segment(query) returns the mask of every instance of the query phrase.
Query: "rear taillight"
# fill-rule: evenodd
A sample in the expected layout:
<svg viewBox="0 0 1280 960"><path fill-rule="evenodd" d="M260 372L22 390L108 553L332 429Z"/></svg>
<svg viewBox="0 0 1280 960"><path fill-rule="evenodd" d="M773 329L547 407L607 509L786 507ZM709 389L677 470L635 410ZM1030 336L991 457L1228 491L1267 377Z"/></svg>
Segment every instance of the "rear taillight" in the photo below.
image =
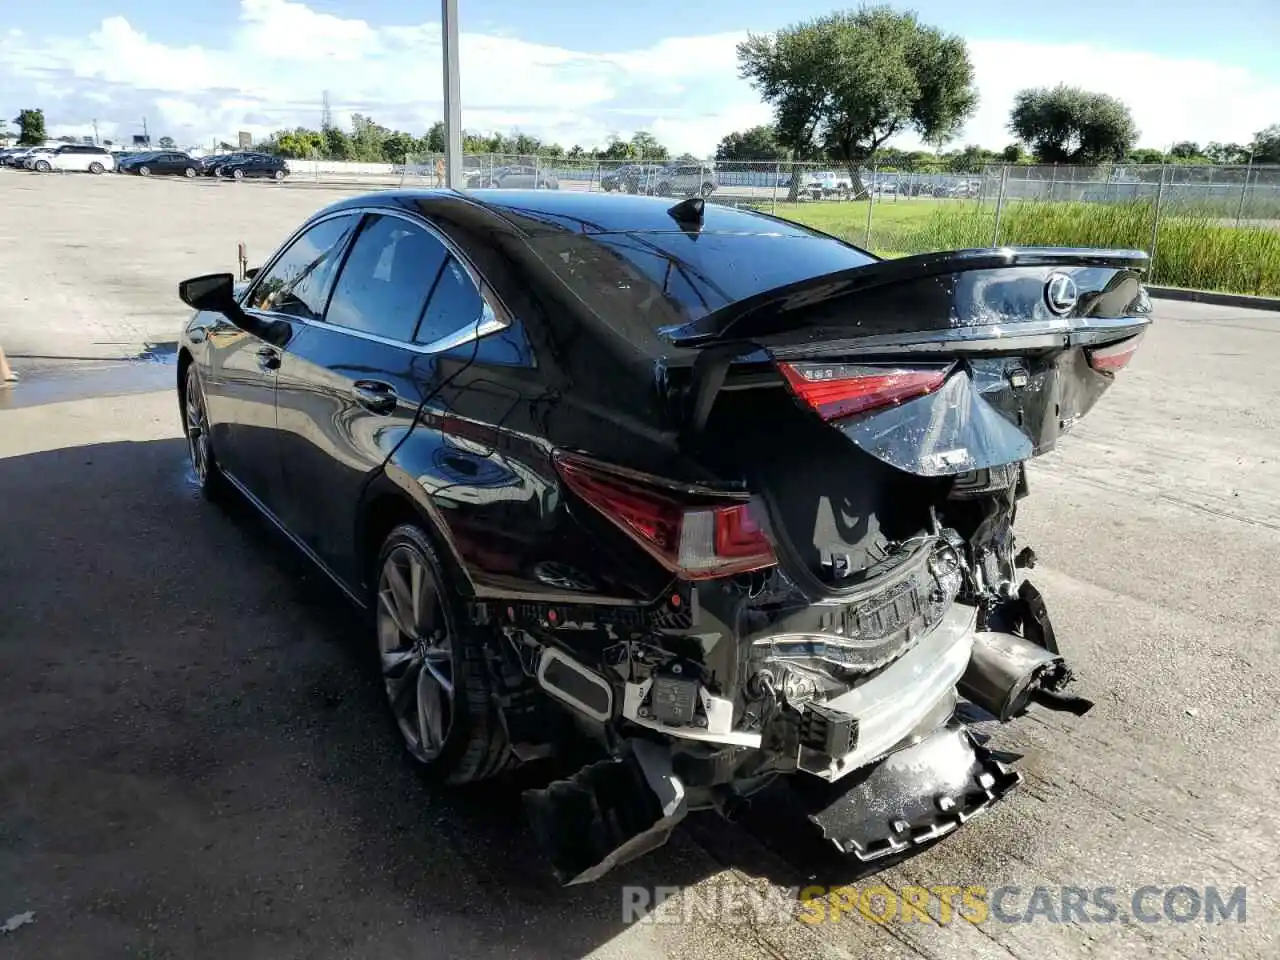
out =
<svg viewBox="0 0 1280 960"><path fill-rule="evenodd" d="M1142 337L1141 333L1128 339L1102 347L1090 349L1086 349L1086 355L1092 368L1099 372L1114 373L1124 368L1131 360L1140 344Z"/></svg>
<svg viewBox="0 0 1280 960"><path fill-rule="evenodd" d="M780 363L779 367L789 387L798 398L816 411L827 421L875 409L894 405L933 392L943 385L951 365L900 367L842 364L796 363Z"/></svg>
<svg viewBox="0 0 1280 960"><path fill-rule="evenodd" d="M685 503L670 494L618 476L570 455L557 455L554 462L567 487L626 533L666 568L689 580L710 579L764 568L777 563L775 551L752 514L752 506L739 500L721 505L704 498L697 504Z"/></svg>

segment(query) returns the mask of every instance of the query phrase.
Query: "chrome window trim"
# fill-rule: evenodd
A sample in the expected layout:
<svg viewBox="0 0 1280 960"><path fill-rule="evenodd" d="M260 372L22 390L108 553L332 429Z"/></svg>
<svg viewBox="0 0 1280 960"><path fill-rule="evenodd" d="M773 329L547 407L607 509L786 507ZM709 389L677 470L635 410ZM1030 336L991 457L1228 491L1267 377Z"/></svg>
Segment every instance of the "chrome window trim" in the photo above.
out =
<svg viewBox="0 0 1280 960"><path fill-rule="evenodd" d="M403 211L375 206L361 206L342 209L304 223L281 245L271 260L262 267L242 294L240 300L242 306L248 303L257 285L270 271L282 256L305 231L337 217L354 216L360 219L369 214L396 217L424 230L444 246L446 252L461 264L482 300L482 317L478 323L464 326L452 333L426 344L420 344L379 335L319 320L306 319L278 312L245 307L255 313L332 331L422 354L434 354L455 348L508 328L511 324L511 314L495 291L482 277L466 255L448 238L426 220Z"/></svg>

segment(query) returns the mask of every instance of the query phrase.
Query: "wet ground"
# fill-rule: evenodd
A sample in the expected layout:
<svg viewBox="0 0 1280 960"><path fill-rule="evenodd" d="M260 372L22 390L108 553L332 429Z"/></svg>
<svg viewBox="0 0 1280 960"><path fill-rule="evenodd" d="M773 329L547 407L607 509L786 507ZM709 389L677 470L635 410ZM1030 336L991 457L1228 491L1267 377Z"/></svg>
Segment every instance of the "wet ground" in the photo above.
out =
<svg viewBox="0 0 1280 960"><path fill-rule="evenodd" d="M689 957L1275 957L1280 772L1269 756L1280 732L1275 559L1280 543L1280 383L1272 372L1280 338L1277 315L1167 302L1131 370L1056 452L1036 463L1018 528L1042 559L1033 574L1096 710L1080 719L1040 712L996 732L996 746L1022 754L1023 788L950 839L869 879L802 846L776 803L764 803L740 826L694 817L667 847L588 888L562 891L549 881L520 816L514 783L458 793L430 786L400 757L360 622L317 575L243 506L206 504L189 483L165 348L179 319L159 278L136 289L119 284L82 301L96 334L138 359L104 362L17 358L23 381L0 393L0 922L0 957ZM809 884L884 884L896 897L917 887L982 886L989 903L1003 886L1001 914L973 924L930 903L931 918L878 924L854 912L778 916L788 889ZM184 276L219 267L172 251L207 242L163 229L163 211L125 181L139 227L127 236L134 275ZM42 333L41 274L26 268L11 272L0 342L23 341L29 355L56 356L69 318L50 314ZM1163 912L1163 894L1175 886L1247 892L1245 922L1173 922ZM212 235L289 229L259 209L200 209ZM1062 910L1062 888L1115 888L1116 920ZM650 924L627 920L628 888L684 887ZM112 178L80 178L71 199L86 209L115 196ZM72 205L35 253L66 265L66 220L86 214ZM1156 919L1131 917L1133 895L1149 885L1144 904ZM151 315L155 329L136 329L129 313ZM1180 892L1173 912L1186 917L1190 893ZM109 275L109 261L84 274Z"/></svg>

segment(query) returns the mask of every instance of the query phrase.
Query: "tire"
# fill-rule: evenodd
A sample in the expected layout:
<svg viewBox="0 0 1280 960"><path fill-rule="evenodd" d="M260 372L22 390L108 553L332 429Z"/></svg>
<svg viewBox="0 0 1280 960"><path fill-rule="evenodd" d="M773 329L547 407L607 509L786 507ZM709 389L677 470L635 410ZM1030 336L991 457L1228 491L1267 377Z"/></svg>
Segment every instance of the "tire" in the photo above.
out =
<svg viewBox="0 0 1280 960"><path fill-rule="evenodd" d="M703 184L699 192L704 199L711 196L715 189L715 185L708 182Z"/></svg>
<svg viewBox="0 0 1280 960"><path fill-rule="evenodd" d="M384 541L377 558L370 601L374 616L374 632L389 708L410 757L422 765L431 778L453 785L488 779L515 764L494 699L494 686L482 636L468 623L444 565L427 534L416 524L403 524L394 528ZM412 563L419 566L419 592L416 604L411 600ZM409 619L418 639L414 640L401 628ZM438 718L444 727L424 734L434 720L423 717ZM446 675L453 692L448 696L439 678Z"/></svg>
<svg viewBox="0 0 1280 960"><path fill-rule="evenodd" d="M184 170L184 175L188 178L195 178L197 174L196 168L190 167L186 167Z"/></svg>
<svg viewBox="0 0 1280 960"><path fill-rule="evenodd" d="M149 166L143 165L138 168L138 175L144 177L150 176L151 170Z"/></svg>
<svg viewBox="0 0 1280 960"><path fill-rule="evenodd" d="M211 499L216 499L225 489L225 479L214 452L203 387L196 367L193 361L186 368L180 402L183 417L184 435L188 442L188 454L191 471L201 492Z"/></svg>
<svg viewBox="0 0 1280 960"><path fill-rule="evenodd" d="M244 178L244 173L242 169L237 168L232 171L231 175L233 179L239 181Z"/></svg>
<svg viewBox="0 0 1280 960"><path fill-rule="evenodd" d="M278 182L284 181L286 174L284 170L276 170L273 174L273 178Z"/></svg>
<svg viewBox="0 0 1280 960"><path fill-rule="evenodd" d="M51 171L51 166L47 161L41 160L33 164L33 169L38 172L46 173Z"/></svg>
<svg viewBox="0 0 1280 960"><path fill-rule="evenodd" d="M221 178L222 174L222 168L219 166L215 166L212 171L212 176L216 178Z"/></svg>
<svg viewBox="0 0 1280 960"><path fill-rule="evenodd" d="M91 174L98 175L103 174L105 167L100 163L95 161L89 165L88 170Z"/></svg>

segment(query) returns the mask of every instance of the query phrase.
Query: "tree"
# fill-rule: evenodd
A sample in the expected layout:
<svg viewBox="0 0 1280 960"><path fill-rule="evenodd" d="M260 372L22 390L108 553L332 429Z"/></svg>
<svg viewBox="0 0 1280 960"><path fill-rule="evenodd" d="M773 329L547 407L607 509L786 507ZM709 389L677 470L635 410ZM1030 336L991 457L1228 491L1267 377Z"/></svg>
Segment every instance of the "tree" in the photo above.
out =
<svg viewBox="0 0 1280 960"><path fill-rule="evenodd" d="M1138 131L1127 106L1117 98L1063 85L1052 88L1031 88L1022 90L1016 95L1008 126L1018 139L1032 149L1039 161L1047 163L1092 163L1124 159L1137 139Z"/></svg>
<svg viewBox="0 0 1280 960"><path fill-rule="evenodd" d="M352 151L354 159L367 162L378 162L383 159L382 142L391 132L368 117L358 113L352 115Z"/></svg>
<svg viewBox="0 0 1280 960"><path fill-rule="evenodd" d="M631 143L622 139L616 135L610 135L608 145L599 155L600 159L611 160L627 160L635 158L635 154Z"/></svg>
<svg viewBox="0 0 1280 960"><path fill-rule="evenodd" d="M926 142L944 142L954 137L978 104L972 65L963 39L920 23L915 14L878 6L833 14L786 28L773 35L751 35L737 47L741 76L748 79L774 109L777 141L792 152L793 160L807 159L821 147L847 164L858 195L865 196L858 169L872 160L880 147L893 136L912 129ZM792 192L797 191L798 170L793 167Z"/></svg>
<svg viewBox="0 0 1280 960"><path fill-rule="evenodd" d="M1251 151L1250 147L1234 143L1223 144L1212 140L1204 149L1205 154L1214 164L1244 164L1249 162Z"/></svg>
<svg viewBox="0 0 1280 960"><path fill-rule="evenodd" d="M1252 163L1273 164L1280 163L1280 124L1272 124L1272 125L1256 133L1252 147Z"/></svg>
<svg viewBox="0 0 1280 960"><path fill-rule="evenodd" d="M352 144L350 138L345 131L333 126L329 126L323 132L323 151L328 159L343 161L351 159L353 151Z"/></svg>
<svg viewBox="0 0 1280 960"><path fill-rule="evenodd" d="M771 125L761 125L739 132L734 132L725 136L717 147L715 157L716 161L774 161L786 159L788 151L778 143L776 131Z"/></svg>
<svg viewBox="0 0 1280 960"><path fill-rule="evenodd" d="M445 125L442 119L434 122L428 130L424 138L425 142L424 146L427 153L445 153L447 149L447 142Z"/></svg>
<svg viewBox="0 0 1280 960"><path fill-rule="evenodd" d="M1017 143L1013 143L1006 146L1001 153L1001 159L1006 162L1013 163L1021 162L1024 158L1024 151L1021 145Z"/></svg>
<svg viewBox="0 0 1280 960"><path fill-rule="evenodd" d="M23 146L36 146L45 142L47 138L44 115L42 109L22 109L13 122L19 126L19 134L18 145Z"/></svg>
<svg viewBox="0 0 1280 960"><path fill-rule="evenodd" d="M667 148L657 141L656 137L646 131L636 131L630 141L632 155L643 160L665 160L669 158L669 152Z"/></svg>
<svg viewBox="0 0 1280 960"><path fill-rule="evenodd" d="M409 134L401 131L393 131L383 138L380 145L381 153L380 159L389 163L403 163L409 154L415 152L417 144L416 138Z"/></svg>
<svg viewBox="0 0 1280 960"><path fill-rule="evenodd" d="M1128 155L1127 160L1132 163L1139 164L1162 164L1166 162L1168 158L1163 152L1157 149L1149 148L1140 148L1131 151Z"/></svg>
<svg viewBox="0 0 1280 960"><path fill-rule="evenodd" d="M977 145L972 144L966 145L963 150L955 152L949 155L947 163L948 168L951 172L964 173L976 173L981 172L984 165L996 159L996 154Z"/></svg>
<svg viewBox="0 0 1280 960"><path fill-rule="evenodd" d="M1183 141L1174 144L1170 149L1169 156L1175 160L1190 160L1203 156L1201 149L1198 143L1190 141Z"/></svg>

